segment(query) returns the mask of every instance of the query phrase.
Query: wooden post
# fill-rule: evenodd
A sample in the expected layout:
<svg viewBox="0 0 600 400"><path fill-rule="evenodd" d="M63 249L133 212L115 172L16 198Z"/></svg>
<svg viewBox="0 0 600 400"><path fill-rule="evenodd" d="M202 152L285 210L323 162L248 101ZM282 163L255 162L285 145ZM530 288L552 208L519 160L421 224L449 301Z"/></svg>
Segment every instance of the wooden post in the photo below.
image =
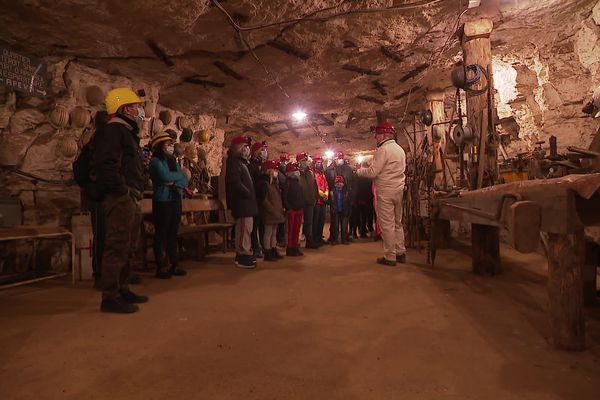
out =
<svg viewBox="0 0 600 400"><path fill-rule="evenodd" d="M583 267L585 260L585 239L583 229L570 234L560 234L548 233L548 288L551 335L552 344L558 349L574 351L583 350L585 346L585 337L583 307Z"/></svg>
<svg viewBox="0 0 600 400"><path fill-rule="evenodd" d="M497 164L497 149L487 146L487 139L490 132L490 120L494 117L489 113L493 106L493 88L489 87L492 81L491 70L491 46L490 37L493 27L492 21L487 19L479 20L465 23L462 44L465 65L477 64L486 71L491 72L487 80L483 75L478 83L474 84L470 89L482 89L488 86L489 91L479 94L467 93L467 116L469 125L474 129L475 135L474 143L477 147L477 158L478 168L472 171L477 173L476 181L476 189L483 186L483 176L486 171L496 178Z"/></svg>
<svg viewBox="0 0 600 400"><path fill-rule="evenodd" d="M593 242L586 242L586 248L585 261L583 269L584 306L598 306L599 300L597 290L597 269L600 265L600 246Z"/></svg>
<svg viewBox="0 0 600 400"><path fill-rule="evenodd" d="M472 267L474 273L482 275L494 276L501 272L501 268L499 246L499 228L492 226L476 224L472 224Z"/></svg>
<svg viewBox="0 0 600 400"><path fill-rule="evenodd" d="M445 125L432 125L430 128L430 143L432 143L433 164L436 170L434 182L435 186L440 188L445 186L445 180L443 160L443 153L446 146L445 129ZM445 118L444 107L444 91L435 91L427 93L428 107L432 113L433 119L433 124L444 122Z"/></svg>

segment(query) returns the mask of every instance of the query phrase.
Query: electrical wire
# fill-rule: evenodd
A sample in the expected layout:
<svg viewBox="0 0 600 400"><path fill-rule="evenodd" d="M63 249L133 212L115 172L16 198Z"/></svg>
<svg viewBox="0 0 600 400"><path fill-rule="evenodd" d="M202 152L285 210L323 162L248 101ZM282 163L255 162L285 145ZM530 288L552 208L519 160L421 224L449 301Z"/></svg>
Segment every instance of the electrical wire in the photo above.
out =
<svg viewBox="0 0 600 400"><path fill-rule="evenodd" d="M399 10L406 10L423 7L441 2L442 0L422 0L411 3L383 8L359 9L332 14L324 17L311 17L307 16L281 21L255 26L243 27L237 24L230 14L225 9L218 0L212 0L212 3L222 11L228 18L237 31L249 31L258 30L281 25L287 25L298 22L310 21L319 22L323 22L330 19L353 14L359 14L374 13ZM314 14L334 9L348 2L348 0L344 0L336 5L318 10L313 13Z"/></svg>

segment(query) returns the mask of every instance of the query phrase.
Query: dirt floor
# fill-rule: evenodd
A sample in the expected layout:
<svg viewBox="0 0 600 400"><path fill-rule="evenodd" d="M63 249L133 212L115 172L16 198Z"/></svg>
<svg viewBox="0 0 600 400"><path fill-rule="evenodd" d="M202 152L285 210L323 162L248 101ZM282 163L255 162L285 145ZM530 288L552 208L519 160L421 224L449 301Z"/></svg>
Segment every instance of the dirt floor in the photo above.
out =
<svg viewBox="0 0 600 400"><path fill-rule="evenodd" d="M136 291L152 296L149 302L135 315L110 315L99 313L99 294L84 283L73 289L67 281L56 280L0 291L0 399L447 399L578 399L600 399L600 312L596 309L587 310L588 349L580 354L555 351L546 342L547 331L544 259L537 255L524 256L503 248L504 275L494 278L481 278L470 273L470 260L463 249L440 251L435 270L425 265L425 255L409 251L409 264L394 268L378 266L373 262L380 251L380 243L365 242L308 252L303 259L289 259L276 263L261 263L255 271L234 268L231 255L210 255L205 262L186 262L190 275L161 282L148 276Z"/></svg>

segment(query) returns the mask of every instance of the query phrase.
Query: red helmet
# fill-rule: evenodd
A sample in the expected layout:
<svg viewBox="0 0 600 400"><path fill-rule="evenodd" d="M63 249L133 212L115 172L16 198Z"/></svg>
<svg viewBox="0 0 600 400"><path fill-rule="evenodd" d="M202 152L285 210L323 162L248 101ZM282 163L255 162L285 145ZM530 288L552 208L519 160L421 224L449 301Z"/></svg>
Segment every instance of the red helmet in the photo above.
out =
<svg viewBox="0 0 600 400"><path fill-rule="evenodd" d="M266 148L266 144L263 142L255 142L251 147L251 154L253 154L257 151L263 148L263 147Z"/></svg>
<svg viewBox="0 0 600 400"><path fill-rule="evenodd" d="M318 161L322 161L323 160L321 155L317 154L312 157L312 158L314 162Z"/></svg>
<svg viewBox="0 0 600 400"><path fill-rule="evenodd" d="M387 121L382 121L384 122L379 123L375 129L376 134L377 133L392 134L396 132L396 131L391 122Z"/></svg>
<svg viewBox="0 0 600 400"><path fill-rule="evenodd" d="M249 137L239 136L232 139L231 144L232 145L248 144L249 141Z"/></svg>
<svg viewBox="0 0 600 400"><path fill-rule="evenodd" d="M344 152L342 151L337 151L335 154L335 159L344 159Z"/></svg>
<svg viewBox="0 0 600 400"><path fill-rule="evenodd" d="M291 162L286 165L286 173L295 172L299 170L298 167L297 163L293 162Z"/></svg>
<svg viewBox="0 0 600 400"><path fill-rule="evenodd" d="M288 153L284 152L282 153L280 153L280 161L289 161L290 159L290 157Z"/></svg>
<svg viewBox="0 0 600 400"><path fill-rule="evenodd" d="M335 176L334 180L334 184L343 183L345 183L345 180L343 176L339 175L338 175L336 176Z"/></svg>
<svg viewBox="0 0 600 400"><path fill-rule="evenodd" d="M278 163L277 161L273 160L267 160L262 163L261 168L262 171L265 172L271 169L277 169Z"/></svg>
<svg viewBox="0 0 600 400"><path fill-rule="evenodd" d="M296 162L305 161L309 160L307 159L309 158L307 153L305 152L301 152L296 155Z"/></svg>

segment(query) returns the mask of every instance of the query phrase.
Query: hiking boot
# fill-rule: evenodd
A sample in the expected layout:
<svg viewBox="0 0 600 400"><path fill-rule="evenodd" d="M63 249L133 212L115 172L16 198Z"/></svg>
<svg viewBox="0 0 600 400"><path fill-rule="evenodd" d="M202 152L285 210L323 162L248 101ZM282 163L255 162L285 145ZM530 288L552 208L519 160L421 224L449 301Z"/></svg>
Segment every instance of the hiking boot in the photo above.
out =
<svg viewBox="0 0 600 400"><path fill-rule="evenodd" d="M295 250L297 248L293 247L289 247L287 248L286 249L286 255L292 257L298 256L298 255Z"/></svg>
<svg viewBox="0 0 600 400"><path fill-rule="evenodd" d="M240 255L235 257L235 263L237 267L247 269L251 269L256 267L256 261L252 256L244 255Z"/></svg>
<svg viewBox="0 0 600 400"><path fill-rule="evenodd" d="M141 284L142 280L141 276L138 274L131 274L129 278L129 284L135 285L140 284Z"/></svg>
<svg viewBox="0 0 600 400"><path fill-rule="evenodd" d="M131 291L127 291L125 292L121 292L120 296L121 300L122 300L128 303L145 303L149 300L148 296L138 295L134 293Z"/></svg>
<svg viewBox="0 0 600 400"><path fill-rule="evenodd" d="M382 265L389 266L396 266L396 261L392 261L388 260L384 257L382 257L377 259L377 263Z"/></svg>
<svg viewBox="0 0 600 400"><path fill-rule="evenodd" d="M163 270L161 269L157 269L155 275L157 279L170 279L171 277L171 273L168 271Z"/></svg>
<svg viewBox="0 0 600 400"><path fill-rule="evenodd" d="M187 273L187 271L176 266L172 266L169 272L173 276L185 276Z"/></svg>
<svg viewBox="0 0 600 400"><path fill-rule="evenodd" d="M277 248L274 248L273 250L273 254L276 259L279 260L284 258L279 252Z"/></svg>
<svg viewBox="0 0 600 400"><path fill-rule="evenodd" d="M263 250L261 249L256 249L258 250L254 250L253 255L255 259L258 258L263 258L264 256Z"/></svg>
<svg viewBox="0 0 600 400"><path fill-rule="evenodd" d="M101 312L112 313L119 313L123 314L132 313L139 311L139 307L135 304L128 303L121 299L104 299L101 303Z"/></svg>
<svg viewBox="0 0 600 400"><path fill-rule="evenodd" d="M406 262L406 255L404 254L400 254L402 255L396 255L396 262L398 263L405 264Z"/></svg>
<svg viewBox="0 0 600 400"><path fill-rule="evenodd" d="M274 250L276 249L265 249L264 252L264 260L267 261L276 261L277 259L277 258L274 254Z"/></svg>

